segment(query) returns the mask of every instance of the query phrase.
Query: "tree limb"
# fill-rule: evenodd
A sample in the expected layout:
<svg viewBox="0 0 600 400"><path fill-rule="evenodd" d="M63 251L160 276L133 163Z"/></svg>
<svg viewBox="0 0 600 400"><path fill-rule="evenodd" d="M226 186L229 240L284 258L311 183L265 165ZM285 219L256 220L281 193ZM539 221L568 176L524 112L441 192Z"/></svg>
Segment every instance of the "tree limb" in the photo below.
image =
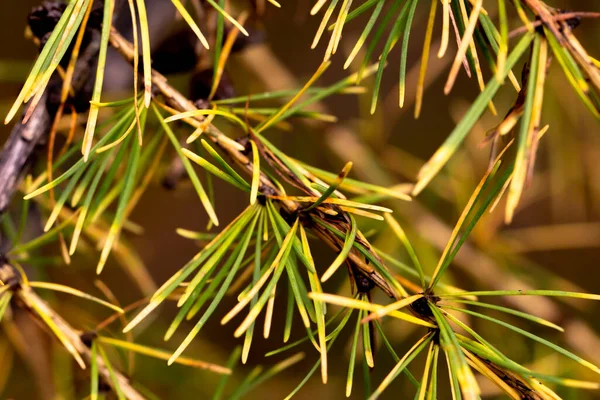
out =
<svg viewBox="0 0 600 400"><path fill-rule="evenodd" d="M48 135L53 119L45 105L49 94L44 93L39 105L32 114L27 124L20 122L15 125L0 154L0 215L4 212L8 206L18 186L23 174L37 144Z"/></svg>

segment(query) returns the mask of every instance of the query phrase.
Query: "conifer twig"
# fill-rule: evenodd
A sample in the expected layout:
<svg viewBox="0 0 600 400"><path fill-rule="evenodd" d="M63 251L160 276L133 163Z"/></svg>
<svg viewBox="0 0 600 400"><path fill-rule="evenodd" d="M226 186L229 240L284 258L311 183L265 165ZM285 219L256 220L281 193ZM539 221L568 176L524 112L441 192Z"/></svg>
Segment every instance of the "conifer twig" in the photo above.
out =
<svg viewBox="0 0 600 400"><path fill-rule="evenodd" d="M228 137L211 123L206 132L212 141L252 177L254 166L251 155L247 155L246 147ZM191 101L170 85L165 77L156 71L152 69L152 82L154 89L164 96L168 104L174 109L180 112L194 111L198 109ZM388 295L397 299L401 298L402 294L397 292L375 269L366 262L357 250L353 248L348 255L349 259L367 276ZM110 37L110 44L129 62L133 62L135 53L133 45L120 34L116 29L112 27ZM318 224L314 224L310 229L334 250L339 251L343 245L343 241ZM283 195L273 181L261 171L259 177L260 184L259 193L269 196L278 196ZM288 213L293 214L302 208L298 202L286 199L277 200ZM350 232L350 225L340 223L335 226L345 234ZM316 212L310 212L312 217L321 218ZM376 253L371 251L373 256L379 259ZM360 233L357 237L365 237ZM385 266L381 260L381 264Z"/></svg>

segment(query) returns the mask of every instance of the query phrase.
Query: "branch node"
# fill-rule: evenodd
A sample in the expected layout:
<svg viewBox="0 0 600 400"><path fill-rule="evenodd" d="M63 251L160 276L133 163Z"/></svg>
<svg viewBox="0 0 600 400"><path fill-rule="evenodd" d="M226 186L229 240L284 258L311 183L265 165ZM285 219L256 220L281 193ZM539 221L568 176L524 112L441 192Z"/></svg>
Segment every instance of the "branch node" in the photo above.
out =
<svg viewBox="0 0 600 400"><path fill-rule="evenodd" d="M88 331L81 333L80 338L82 342L86 347L91 348L93 342L98 336L97 332L95 331Z"/></svg>

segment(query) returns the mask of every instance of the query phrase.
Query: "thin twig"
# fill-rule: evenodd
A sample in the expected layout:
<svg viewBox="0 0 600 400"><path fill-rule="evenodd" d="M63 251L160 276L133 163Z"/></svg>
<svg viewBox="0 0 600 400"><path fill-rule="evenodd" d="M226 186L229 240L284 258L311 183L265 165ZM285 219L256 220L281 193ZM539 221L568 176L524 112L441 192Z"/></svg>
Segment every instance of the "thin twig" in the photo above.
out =
<svg viewBox="0 0 600 400"><path fill-rule="evenodd" d="M555 16L550 19L557 22L560 21L564 21L576 18L600 18L600 12L565 12ZM522 26L515 29L509 33L509 38L513 38L521 34L527 32L531 28L536 28L542 25L544 22L540 20L534 22L529 26Z"/></svg>

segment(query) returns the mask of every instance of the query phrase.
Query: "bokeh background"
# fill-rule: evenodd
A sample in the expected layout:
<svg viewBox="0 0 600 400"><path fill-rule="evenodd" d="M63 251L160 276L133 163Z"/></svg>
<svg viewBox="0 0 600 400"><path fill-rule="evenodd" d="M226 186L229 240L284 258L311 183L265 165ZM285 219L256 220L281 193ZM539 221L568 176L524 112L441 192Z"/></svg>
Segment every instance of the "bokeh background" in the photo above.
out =
<svg viewBox="0 0 600 400"><path fill-rule="evenodd" d="M503 225L503 204L483 219L453 265L452 283L468 289L511 289L538 288L578 290L600 294L600 176L597 165L600 155L600 128L568 85L557 64L551 67L542 120L551 127L541 143L533 184L526 193L512 225ZM397 108L399 49L390 55L380 94L380 103L374 116L369 114L371 81L366 79L367 94L334 96L317 107L340 118L336 125L295 119L291 132L269 132L269 138L294 157L336 172L349 160L354 161L353 177L383 185L414 182L418 169L438 147L478 93L477 82L462 73L450 96L443 95L443 87L452 51L443 59L431 58L421 119L413 119L413 104L425 26L429 5L417 8L409 52L406 107ZM237 94L301 87L321 62L324 44L312 52L309 48L321 18L309 16L310 1L298 0L283 3L283 9L268 7L264 18L250 23L264 40L232 56L227 71ZM498 117L487 112L454 158L426 192L411 203L389 202L411 238L426 269L432 270L458 216L487 166L489 148L480 146L486 132L498 124L515 99L514 91L506 86L497 96ZM190 184L183 182L174 190L166 190L157 177L131 217L145 229L141 236L127 235L153 280L160 285L196 253L199 244L179 237L174 230L179 227L203 231L209 221ZM53 341L33 328L21 335L25 345L16 353L5 345L9 330L1 330L0 366L11 360L11 370L0 370L0 399L82 398L88 380ZM557 302L530 298L498 303L518 306L565 326L564 335L521 322L521 326L570 348L600 365L599 305L587 302ZM38 0L3 1L0 13L0 115L6 114L37 54L35 46L24 38L25 17ZM201 399L210 397L220 377L210 372L178 366L168 367L163 361L138 358L131 375L162 399ZM512 357L537 370L599 381L596 377L544 349L496 327L471 321L485 336ZM232 326L220 327L218 311L185 354L223 365L234 347L242 343L232 337ZM343 398L349 350L348 331L331 351L330 383L323 386L317 373L295 398ZM34 276L93 291L95 257L78 256L69 266L58 264L29 269ZM317 359L317 353L303 346L306 356L302 362L267 381L245 396L250 399L282 399L297 385ZM256 336L248 366L238 366L227 387L234 388L257 364L267 368L286 356L264 358L263 353L281 346L282 324L276 324L270 341ZM165 306L135 340L174 351L192 325L185 325L169 343L161 339L174 314L174 306ZM169 1L148 1L154 46L180 28ZM135 301L142 296L137 286L117 263L110 263L101 277L124 305ZM82 330L95 326L98 309L59 295L50 299L61 314ZM332 66L322 78L322 84L333 83L352 72L341 67L366 21L361 17L346 26L341 47ZM227 185L216 182L216 210L222 221L229 221L246 206L247 199ZM584 20L575 33L592 55L600 56L600 20ZM130 86L131 72L116 56L109 61L107 85L117 93ZM392 322L384 324L399 353L407 348L416 334L405 325ZM565 9L600 11L600 3L593 0L562 1L548 0L548 4ZM372 382L379 382L394 364L386 352L379 350ZM393 236L384 234L374 238L376 245L405 258ZM349 294L349 284L344 273L338 273L326 290ZM388 390L384 398L410 398L401 379ZM598 393L561 391L566 399L600 399ZM169 77L183 91L189 86L189 73ZM323 245L316 257L325 266L335 256ZM353 398L363 398L359 362ZM482 382L486 399L500 396L495 388ZM437 18L432 49L438 48L440 22ZM0 143L10 133L10 126L0 126ZM375 223L364 221L364 230L383 228ZM227 298L220 310L227 310L235 301ZM274 321L284 316L285 309L277 309ZM304 335L298 323L293 339ZM492 13L496 2L484 2ZM117 334L119 325L112 325L112 334ZM422 370L418 360L412 370ZM380 292L374 299L386 301Z"/></svg>

